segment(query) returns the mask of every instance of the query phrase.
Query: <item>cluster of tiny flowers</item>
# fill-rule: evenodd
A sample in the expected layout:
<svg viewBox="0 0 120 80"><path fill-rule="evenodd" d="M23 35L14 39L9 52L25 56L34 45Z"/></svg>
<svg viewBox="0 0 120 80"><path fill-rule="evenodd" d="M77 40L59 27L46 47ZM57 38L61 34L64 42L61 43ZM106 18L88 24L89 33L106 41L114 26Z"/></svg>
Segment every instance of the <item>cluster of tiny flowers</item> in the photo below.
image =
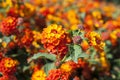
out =
<svg viewBox="0 0 120 80"><path fill-rule="evenodd" d="M30 47L34 39L33 36L33 32L29 29L25 29L24 31L24 35L23 36L19 38L19 35L18 38L16 40L19 46L22 47Z"/></svg>
<svg viewBox="0 0 120 80"><path fill-rule="evenodd" d="M32 43L33 46L37 48L41 47L40 46L39 44L40 42L41 36L40 32L36 31L33 31L33 33L34 37L33 35L34 41Z"/></svg>
<svg viewBox="0 0 120 80"><path fill-rule="evenodd" d="M46 80L69 80L69 74L64 71L60 69L54 69L50 71L48 76L47 76Z"/></svg>
<svg viewBox="0 0 120 80"><path fill-rule="evenodd" d="M101 52L100 55L100 60L101 66L104 71L109 71L110 67L108 60L107 61L105 52Z"/></svg>
<svg viewBox="0 0 120 80"><path fill-rule="evenodd" d="M32 75L32 76L31 80L46 80L46 75L43 70L38 70L34 71L34 73Z"/></svg>
<svg viewBox="0 0 120 80"><path fill-rule="evenodd" d="M79 73L79 69L82 70L83 73L86 68L88 70L86 71L90 71L90 69L88 63L84 60L80 59L79 58L77 63L76 64L73 60L72 62L71 60L64 63L59 67L61 68L50 70L48 76L47 75L46 80L70 80L68 79L73 78L76 76L72 74L76 74ZM89 76L90 72L88 72L88 73Z"/></svg>
<svg viewBox="0 0 120 80"><path fill-rule="evenodd" d="M62 64L60 68L66 72L70 73L69 72L71 73L72 72L79 68L85 68L83 67L88 66L88 63L84 60L80 59L79 58L77 63L76 63L73 61L68 61Z"/></svg>
<svg viewBox="0 0 120 80"><path fill-rule="evenodd" d="M0 62L0 72L3 72L1 73L6 75L7 74L14 74L16 71L18 63L18 61L14 60L11 58L3 58Z"/></svg>
<svg viewBox="0 0 120 80"><path fill-rule="evenodd" d="M63 63L60 68L66 72L71 73L77 68L77 64L75 62L71 61L66 61L68 62Z"/></svg>
<svg viewBox="0 0 120 80"><path fill-rule="evenodd" d="M0 30L2 33L2 34L7 36L12 35L18 33L17 25L18 21L15 17L10 17L10 16L6 18L1 22L0 26Z"/></svg>
<svg viewBox="0 0 120 80"><path fill-rule="evenodd" d="M92 46L99 51L103 51L103 49L105 45L105 44L102 39L100 35L98 33L91 31L93 32L88 33L87 39L88 38L91 46Z"/></svg>
<svg viewBox="0 0 120 80"><path fill-rule="evenodd" d="M62 57L67 53L68 49L66 44L70 43L70 39L68 35L62 27L62 26L57 25L55 24L51 24L53 25L49 25L46 29L45 27L41 35L42 37L41 38L41 42L48 51L52 53L60 56L61 57Z"/></svg>
<svg viewBox="0 0 120 80"><path fill-rule="evenodd" d="M117 29L113 30L110 34L110 40L113 46L115 46L117 42L117 39L120 38L120 29Z"/></svg>

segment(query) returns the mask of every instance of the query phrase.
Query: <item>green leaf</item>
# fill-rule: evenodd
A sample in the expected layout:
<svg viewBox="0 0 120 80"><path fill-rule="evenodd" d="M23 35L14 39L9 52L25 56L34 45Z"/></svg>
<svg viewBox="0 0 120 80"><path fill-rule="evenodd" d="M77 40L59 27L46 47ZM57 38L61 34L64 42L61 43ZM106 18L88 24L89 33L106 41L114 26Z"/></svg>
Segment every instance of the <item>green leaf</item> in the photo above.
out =
<svg viewBox="0 0 120 80"><path fill-rule="evenodd" d="M1 71L0 73L0 77L3 75Z"/></svg>
<svg viewBox="0 0 120 80"><path fill-rule="evenodd" d="M115 59L114 62L116 65L120 67L120 59Z"/></svg>
<svg viewBox="0 0 120 80"><path fill-rule="evenodd" d="M107 58L112 59L113 57L113 55L111 54L107 54Z"/></svg>
<svg viewBox="0 0 120 80"><path fill-rule="evenodd" d="M41 57L44 57L50 60L55 61L56 60L56 56L54 54L42 53L36 53L38 54L34 54L30 59L29 62L31 62L33 60L37 59Z"/></svg>
<svg viewBox="0 0 120 80"><path fill-rule="evenodd" d="M14 57L18 57L23 55L27 55L25 56L29 55L23 51L25 50L19 49L18 49L17 53L12 54L8 55L5 56L16 58Z"/></svg>
<svg viewBox="0 0 120 80"><path fill-rule="evenodd" d="M4 40L7 44L8 43L12 40L9 39L11 38L9 37L4 36L3 38L3 42Z"/></svg>
<svg viewBox="0 0 120 80"><path fill-rule="evenodd" d="M97 52L96 51L92 46L90 49L91 54L90 55L91 60L92 58L93 60Z"/></svg>
<svg viewBox="0 0 120 80"><path fill-rule="evenodd" d="M25 72L25 71L30 69L30 66L24 66L23 68L23 72Z"/></svg>
<svg viewBox="0 0 120 80"><path fill-rule="evenodd" d="M82 13L78 15L83 19L84 19L86 14L85 13Z"/></svg>
<svg viewBox="0 0 120 80"><path fill-rule="evenodd" d="M0 38L4 37L3 36L1 32L0 34Z"/></svg>
<svg viewBox="0 0 120 80"><path fill-rule="evenodd" d="M79 30L75 30L73 31L72 32L73 36L80 36L81 35L81 31Z"/></svg>
<svg viewBox="0 0 120 80"><path fill-rule="evenodd" d="M79 45L75 45L73 46L74 50L74 54L73 59L76 63L78 60L79 56L82 52L81 47Z"/></svg>
<svg viewBox="0 0 120 80"><path fill-rule="evenodd" d="M70 44L69 49L70 56L66 58L66 62L68 60L72 60L77 63L78 62L78 58L88 58L89 56L89 55L81 51L83 50L81 49L80 45L73 44L75 45L71 45Z"/></svg>
<svg viewBox="0 0 120 80"><path fill-rule="evenodd" d="M82 39L85 39L85 36L84 38L85 33L83 32L82 31L81 35L80 35Z"/></svg>
<svg viewBox="0 0 120 80"><path fill-rule="evenodd" d="M46 74L48 75L48 73L51 69L55 69L56 68L55 63L48 63L43 66L43 67Z"/></svg>
<svg viewBox="0 0 120 80"><path fill-rule="evenodd" d="M108 39L106 42L107 47L108 46L112 46L112 44Z"/></svg>
<svg viewBox="0 0 120 80"><path fill-rule="evenodd" d="M88 62L90 62L92 64L97 64L98 62L94 59L89 59Z"/></svg>
<svg viewBox="0 0 120 80"><path fill-rule="evenodd" d="M89 55L85 53L82 53L77 56L79 57L88 58L89 56Z"/></svg>
<svg viewBox="0 0 120 80"><path fill-rule="evenodd" d="M72 57L70 56L66 58L65 61L73 60L72 59Z"/></svg>

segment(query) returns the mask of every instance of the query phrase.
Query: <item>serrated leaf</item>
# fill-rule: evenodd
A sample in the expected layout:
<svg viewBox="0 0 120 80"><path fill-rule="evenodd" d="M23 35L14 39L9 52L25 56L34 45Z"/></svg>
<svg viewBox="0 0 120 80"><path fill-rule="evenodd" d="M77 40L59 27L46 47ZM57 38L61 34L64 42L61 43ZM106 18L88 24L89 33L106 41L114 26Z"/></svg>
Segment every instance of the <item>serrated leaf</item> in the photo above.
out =
<svg viewBox="0 0 120 80"><path fill-rule="evenodd" d="M44 57L50 60L55 61L56 60L56 56L54 54L42 53L36 53L38 54L34 54L30 59L29 62L31 62L31 61L39 58L40 57Z"/></svg>
<svg viewBox="0 0 120 80"><path fill-rule="evenodd" d="M48 73L51 69L55 69L56 67L54 63L48 63L46 64L45 64L43 68L44 68L45 73L48 75Z"/></svg>

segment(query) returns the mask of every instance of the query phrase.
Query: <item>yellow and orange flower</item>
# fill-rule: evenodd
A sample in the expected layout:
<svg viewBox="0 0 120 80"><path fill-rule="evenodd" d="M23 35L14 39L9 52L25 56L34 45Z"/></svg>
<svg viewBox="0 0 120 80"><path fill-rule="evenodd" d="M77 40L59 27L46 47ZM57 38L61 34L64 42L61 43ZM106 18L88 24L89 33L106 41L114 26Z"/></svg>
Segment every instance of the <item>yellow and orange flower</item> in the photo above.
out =
<svg viewBox="0 0 120 80"><path fill-rule="evenodd" d="M69 20L70 24L73 24L71 25L75 24L79 24L80 22L78 21L81 21L77 19L77 16L75 10L69 10L67 13L67 19Z"/></svg>
<svg viewBox="0 0 120 80"><path fill-rule="evenodd" d="M32 75L32 76L31 80L46 80L46 75L44 71L42 70L39 70L35 71Z"/></svg>
<svg viewBox="0 0 120 80"><path fill-rule="evenodd" d="M96 50L101 51L103 51L103 49L105 45L105 44L102 40L101 36L97 33L93 31L91 32L90 32L88 36L87 36L89 40L91 46L93 46Z"/></svg>
<svg viewBox="0 0 120 80"><path fill-rule="evenodd" d="M119 22L114 20L110 20L108 21L103 25L104 27L105 28L109 30L110 31L115 30L113 29L119 28Z"/></svg>
<svg viewBox="0 0 120 80"><path fill-rule="evenodd" d="M85 40L84 39L81 43L81 46L84 51L86 51L89 47L89 45L87 41Z"/></svg>
<svg viewBox="0 0 120 80"><path fill-rule="evenodd" d="M117 45L117 40L119 36L120 30L120 29L116 29L110 33L110 40L113 46Z"/></svg>
<svg viewBox="0 0 120 80"><path fill-rule="evenodd" d="M12 7L13 5L12 0L5 0L7 1L1 0L2 4L1 2L2 7L8 7L6 6Z"/></svg>
<svg viewBox="0 0 120 80"><path fill-rule="evenodd" d="M109 71L110 67L110 65L106 57L106 53L105 52L101 52L100 55L100 60L101 66L103 70Z"/></svg>
<svg viewBox="0 0 120 80"><path fill-rule="evenodd" d="M19 46L30 47L31 46L34 39L33 34L33 32L29 29L25 29L24 32L24 34L20 40L20 43L19 41L18 39Z"/></svg>
<svg viewBox="0 0 120 80"><path fill-rule="evenodd" d="M66 72L69 73L71 73L73 71L77 68L77 64L76 63L72 61L68 61L68 62L62 64L60 68L61 69Z"/></svg>
<svg viewBox="0 0 120 80"><path fill-rule="evenodd" d="M49 25L46 29L45 27L41 35L41 42L48 51L61 57L62 57L67 53L68 49L66 44L70 43L71 40L70 39L68 35L62 27L62 26L57 25L55 24L51 24L53 25Z"/></svg>
<svg viewBox="0 0 120 80"><path fill-rule="evenodd" d="M34 31L33 30L33 35L34 41L32 43L33 46L37 48L39 48L41 46L37 43L40 43L41 36L40 32Z"/></svg>
<svg viewBox="0 0 120 80"><path fill-rule="evenodd" d="M101 19L102 17L102 15L100 11L96 10L92 12L92 16L97 19Z"/></svg>
<svg viewBox="0 0 120 80"><path fill-rule="evenodd" d="M41 37L41 36L40 32L34 31L33 32L34 37L33 35L34 39L34 41L40 41Z"/></svg>
<svg viewBox="0 0 120 80"><path fill-rule="evenodd" d="M51 6L52 7L42 7L40 10L40 12L43 16L48 17L46 16L51 15L55 12L55 8Z"/></svg>
<svg viewBox="0 0 120 80"><path fill-rule="evenodd" d="M13 74L17 71L16 70L18 64L18 61L14 60L11 58L3 58L0 62L0 72L2 72L4 74Z"/></svg>
<svg viewBox="0 0 120 80"><path fill-rule="evenodd" d="M50 71L48 76L47 76L46 80L69 80L69 74L60 69L54 69Z"/></svg>
<svg viewBox="0 0 120 80"><path fill-rule="evenodd" d="M17 22L18 20L14 17L10 17L10 16L6 18L1 22L0 26L0 30L2 33L2 34L7 36L18 33L17 26Z"/></svg>
<svg viewBox="0 0 120 80"><path fill-rule="evenodd" d="M20 9L18 9L19 15L22 17L30 18L35 12L36 7L31 4L27 2L23 5L20 5Z"/></svg>

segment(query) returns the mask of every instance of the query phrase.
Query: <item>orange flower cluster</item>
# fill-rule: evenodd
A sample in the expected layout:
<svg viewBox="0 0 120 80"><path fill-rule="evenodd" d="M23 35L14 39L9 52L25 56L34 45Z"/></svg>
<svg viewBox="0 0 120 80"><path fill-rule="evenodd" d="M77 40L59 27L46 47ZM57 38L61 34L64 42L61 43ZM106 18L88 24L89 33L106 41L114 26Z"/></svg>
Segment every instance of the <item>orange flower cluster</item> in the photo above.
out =
<svg viewBox="0 0 120 80"><path fill-rule="evenodd" d="M88 66L88 63L85 61L81 59L78 59L78 63L76 63L73 61L68 61L62 64L60 68L61 69L66 72L71 73L77 69L80 68L85 68L83 67Z"/></svg>
<svg viewBox="0 0 120 80"><path fill-rule="evenodd" d="M83 67L88 66L88 64L85 60L79 59L78 60L78 64L77 62L78 68L85 68Z"/></svg>
<svg viewBox="0 0 120 80"><path fill-rule="evenodd" d="M117 29L113 30L110 34L110 40L113 46L117 45L117 39L120 38L120 29Z"/></svg>
<svg viewBox="0 0 120 80"><path fill-rule="evenodd" d="M89 45L87 41L85 40L83 40L81 44L82 49L85 51L89 48Z"/></svg>
<svg viewBox="0 0 120 80"><path fill-rule="evenodd" d="M46 80L46 75L43 70L39 70L35 71L32 75L32 76L31 80Z"/></svg>
<svg viewBox="0 0 120 80"><path fill-rule="evenodd" d="M30 47L31 46L34 39L33 36L33 32L29 29L25 29L24 31L24 35L19 39L18 37L17 41L19 46L24 47L22 46L26 47Z"/></svg>
<svg viewBox="0 0 120 80"><path fill-rule="evenodd" d="M93 31L89 33L88 33L87 37L88 37L91 47L92 45L96 50L100 51L103 51L103 49L105 45L105 44L102 40L101 36L97 33Z"/></svg>
<svg viewBox="0 0 120 80"><path fill-rule="evenodd" d="M54 13L54 8L50 7L51 8L47 8L43 7L44 8L41 8L40 12L43 16L47 17L49 15Z"/></svg>
<svg viewBox="0 0 120 80"><path fill-rule="evenodd" d="M63 26L55 25L57 24L53 24L51 25L46 28L45 27L41 35L41 42L48 51L61 57L63 57L67 52L68 51L67 44L70 43L70 39L68 35L62 27Z"/></svg>
<svg viewBox="0 0 120 80"><path fill-rule="evenodd" d="M7 15L10 16L19 17L19 16L28 18L29 17L33 15L35 11L35 6L34 6L29 3L25 3L24 5L22 4L18 6L19 5L15 6L9 7L11 8L7 11ZM13 1L9 0L8 4L9 3L14 2L16 5L17 3L17 1ZM22 0L21 2L23 2Z"/></svg>
<svg viewBox="0 0 120 80"><path fill-rule="evenodd" d="M104 71L109 71L110 67L110 65L106 57L106 56L105 52L101 52L100 55L100 60L101 66Z"/></svg>
<svg viewBox="0 0 120 80"><path fill-rule="evenodd" d="M70 73L74 71L77 67L77 64L76 63L72 61L68 61L68 62L63 63L60 68L64 71Z"/></svg>
<svg viewBox="0 0 120 80"><path fill-rule="evenodd" d="M87 74L87 75L89 75L90 77L89 73L90 75L90 70L89 66L87 62L81 59L78 59L78 63L73 62L75 61L71 61L71 60L66 62L61 65L59 69L54 69L50 71L48 76L47 76L46 80L70 80L70 77L74 78L75 76L75 74L79 73L79 69L80 70L83 72L84 72L84 71L86 68L88 73ZM86 73L83 73L85 75L86 75L86 74Z"/></svg>
<svg viewBox="0 0 120 80"><path fill-rule="evenodd" d="M50 71L48 76L47 76L46 80L69 80L69 74L64 71L60 69L55 69Z"/></svg>
<svg viewBox="0 0 120 80"><path fill-rule="evenodd" d="M0 72L3 72L1 73L5 75L10 74L8 75L13 74L17 71L16 70L18 63L17 61L12 59L13 58L3 58L0 62Z"/></svg>
<svg viewBox="0 0 120 80"><path fill-rule="evenodd" d="M0 30L2 33L2 34L7 36L18 33L17 26L17 22L18 20L14 17L10 17L10 16L6 18L1 22L0 26Z"/></svg>

